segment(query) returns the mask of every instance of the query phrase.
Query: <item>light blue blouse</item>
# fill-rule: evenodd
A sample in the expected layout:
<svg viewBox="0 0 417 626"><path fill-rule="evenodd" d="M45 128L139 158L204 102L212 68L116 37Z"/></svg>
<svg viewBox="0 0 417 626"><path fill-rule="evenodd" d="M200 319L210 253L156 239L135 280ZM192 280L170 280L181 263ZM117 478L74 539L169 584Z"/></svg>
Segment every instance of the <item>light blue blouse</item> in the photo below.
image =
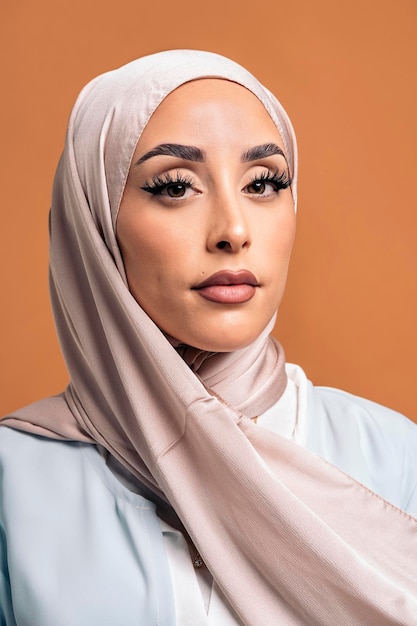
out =
<svg viewBox="0 0 417 626"><path fill-rule="evenodd" d="M175 605L169 567L160 526L153 503L132 492L115 477L94 445L71 442L60 442L0 427L0 626L175 626ZM417 426L397 413L376 404L337 390L309 386L307 424L299 443L342 469L399 507L417 516ZM275 408L279 420L279 401Z"/></svg>

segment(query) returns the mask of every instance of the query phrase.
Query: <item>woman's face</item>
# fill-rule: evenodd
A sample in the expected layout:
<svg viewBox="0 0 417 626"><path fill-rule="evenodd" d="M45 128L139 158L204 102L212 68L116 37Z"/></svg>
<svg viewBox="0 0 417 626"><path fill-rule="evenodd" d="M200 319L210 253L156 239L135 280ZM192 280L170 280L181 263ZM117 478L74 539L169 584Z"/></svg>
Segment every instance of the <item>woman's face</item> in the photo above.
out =
<svg viewBox="0 0 417 626"><path fill-rule="evenodd" d="M204 79L185 84L171 93L155 111L137 144L117 220L117 238L123 257L130 290L137 301L162 331L183 343L208 351L232 351L246 346L255 340L268 323L281 302L295 230L295 217L287 163L283 153L283 144L277 129L261 103L252 93L237 84L222 79Z"/></svg>

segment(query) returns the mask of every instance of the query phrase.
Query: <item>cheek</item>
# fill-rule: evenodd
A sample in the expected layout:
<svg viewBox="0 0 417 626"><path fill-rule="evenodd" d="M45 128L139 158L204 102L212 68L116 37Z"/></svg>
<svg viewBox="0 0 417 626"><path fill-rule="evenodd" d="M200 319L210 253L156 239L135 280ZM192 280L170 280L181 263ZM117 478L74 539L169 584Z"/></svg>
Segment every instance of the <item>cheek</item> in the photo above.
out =
<svg viewBox="0 0 417 626"><path fill-rule="evenodd" d="M280 225L279 231L277 235L277 246L282 260L288 264L291 254L295 237L296 227L295 214L291 213L290 217L286 220L284 224Z"/></svg>
<svg viewBox="0 0 417 626"><path fill-rule="evenodd" d="M279 269L287 266L289 261L294 241L296 226L295 214L291 205L286 211L281 214L271 223L267 224L264 228L263 236L264 250L266 257L275 261L272 265Z"/></svg>
<svg viewBox="0 0 417 626"><path fill-rule="evenodd" d="M119 238L119 244L121 248L129 287L135 297L138 301L150 297L157 298L161 295L161 287L173 286L178 276L180 267L184 257L184 243L179 237L173 236L172 228L168 228L167 224L156 224L154 220L150 225L145 220L141 220L140 227L132 225L120 228Z"/></svg>
<svg viewBox="0 0 417 626"><path fill-rule="evenodd" d="M157 257L156 245L152 245L152 242L141 234L141 236L135 236L135 232L131 232L127 238L123 240L122 250L125 268L129 283L133 283L143 274L149 273L154 266L154 262Z"/></svg>
<svg viewBox="0 0 417 626"><path fill-rule="evenodd" d="M138 220L132 218L132 211L128 211L127 207L122 206L119 215L117 226L117 239L122 255L126 274L129 287L135 297L138 286L142 284L145 289L149 283L148 279L149 273L154 268L154 262L157 253L155 249L158 245L158 241L146 224L142 223L138 224Z"/></svg>

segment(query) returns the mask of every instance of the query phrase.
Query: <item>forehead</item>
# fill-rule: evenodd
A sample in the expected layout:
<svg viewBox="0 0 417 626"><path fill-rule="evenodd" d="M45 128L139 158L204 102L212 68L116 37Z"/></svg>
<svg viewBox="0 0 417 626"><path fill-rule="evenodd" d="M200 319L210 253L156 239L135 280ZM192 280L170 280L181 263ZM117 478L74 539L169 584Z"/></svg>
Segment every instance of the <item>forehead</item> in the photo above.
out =
<svg viewBox="0 0 417 626"><path fill-rule="evenodd" d="M282 139L274 122L259 99L248 89L229 80L213 78L206 78L187 82L170 93L155 110L137 143L140 148L147 148L155 143L164 142L195 143L199 141L208 145L220 142L231 144L236 143L259 143L273 141L283 147Z"/></svg>

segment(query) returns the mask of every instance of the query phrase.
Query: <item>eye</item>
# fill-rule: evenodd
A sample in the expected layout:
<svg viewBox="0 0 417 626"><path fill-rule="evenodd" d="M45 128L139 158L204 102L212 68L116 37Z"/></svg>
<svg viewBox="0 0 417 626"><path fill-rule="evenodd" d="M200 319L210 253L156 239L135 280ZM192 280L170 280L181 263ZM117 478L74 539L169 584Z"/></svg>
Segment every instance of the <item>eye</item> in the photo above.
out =
<svg viewBox="0 0 417 626"><path fill-rule="evenodd" d="M158 196L169 199L178 199L185 198L198 192L194 188L194 181L191 177L182 175L180 172L176 172L175 177L168 173L161 175L155 175L151 180L146 182L141 188L154 196Z"/></svg>
<svg viewBox="0 0 417 626"><path fill-rule="evenodd" d="M272 189L274 192L275 190L269 182L269 184L262 180L256 180L246 187L246 192L249 194L260 194L260 195L264 194L268 186L273 188Z"/></svg>
<svg viewBox="0 0 417 626"><path fill-rule="evenodd" d="M166 185L165 189L161 190L161 195L166 195L173 198L178 198L182 197L186 194L187 188L190 188L186 184L180 183L174 183Z"/></svg>
<svg viewBox="0 0 417 626"><path fill-rule="evenodd" d="M263 197L267 197L273 194L277 194L280 190L288 188L291 184L291 179L286 171L282 172L278 170L273 171L268 169L255 176L253 179L242 191L249 195L255 195Z"/></svg>

